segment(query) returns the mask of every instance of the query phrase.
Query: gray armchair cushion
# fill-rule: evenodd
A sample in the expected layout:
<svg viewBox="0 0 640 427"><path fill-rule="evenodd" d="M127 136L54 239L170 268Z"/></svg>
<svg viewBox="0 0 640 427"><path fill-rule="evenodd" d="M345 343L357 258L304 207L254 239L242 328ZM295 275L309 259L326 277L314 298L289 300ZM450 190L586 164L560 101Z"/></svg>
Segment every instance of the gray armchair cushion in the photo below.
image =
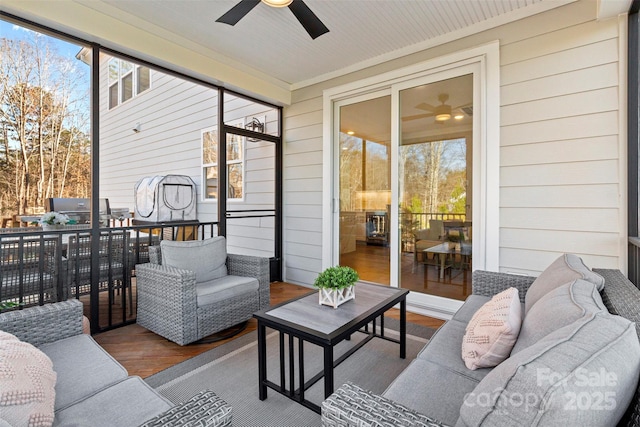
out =
<svg viewBox="0 0 640 427"><path fill-rule="evenodd" d="M635 392L640 370L640 346L633 323L624 318L604 312L597 312L583 318L548 335L535 344L510 357L492 370L464 400L457 426L527 426L532 425L567 426L590 425L613 426L620 420Z"/></svg>
<svg viewBox="0 0 640 427"><path fill-rule="evenodd" d="M80 334L43 345L39 347L53 362L53 369L57 373L55 411L65 408L84 397L122 380L128 377L127 371L110 355L87 334Z"/></svg>
<svg viewBox="0 0 640 427"><path fill-rule="evenodd" d="M579 279L552 290L537 301L530 309L524 318L519 336L512 350L512 355L538 342L541 338L558 329L568 325L589 314L600 311L607 311L597 287L593 283Z"/></svg>
<svg viewBox="0 0 640 427"><path fill-rule="evenodd" d="M198 308L209 304L216 303L249 292L257 292L259 287L259 283L257 279L249 277L244 277L230 275L203 283L196 284L197 303Z"/></svg>
<svg viewBox="0 0 640 427"><path fill-rule="evenodd" d="M162 264L168 266L192 271L196 273L196 283L205 282L219 278L227 275L226 258L227 260L226 243L226 239L222 236L218 236L210 239L189 241L176 241L162 240L161 243Z"/></svg>
<svg viewBox="0 0 640 427"><path fill-rule="evenodd" d="M585 265L580 257L572 254L564 254L557 259L542 272L531 285L525 296L525 316L534 304L543 296L550 291L560 286L578 279L583 279L595 284L600 292L604 286L604 278L598 274L593 272Z"/></svg>

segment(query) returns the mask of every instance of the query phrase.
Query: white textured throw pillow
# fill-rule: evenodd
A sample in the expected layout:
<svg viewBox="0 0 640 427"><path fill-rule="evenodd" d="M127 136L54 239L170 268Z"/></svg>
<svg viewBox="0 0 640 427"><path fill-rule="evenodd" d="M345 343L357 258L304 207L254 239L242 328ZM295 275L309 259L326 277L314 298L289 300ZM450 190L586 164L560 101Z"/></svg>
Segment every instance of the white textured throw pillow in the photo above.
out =
<svg viewBox="0 0 640 427"><path fill-rule="evenodd" d="M462 357L467 368L473 370L480 368L495 367L509 356L518 336L522 321L522 310L517 289L512 287L494 296L475 313L466 328L462 344Z"/></svg>
<svg viewBox="0 0 640 427"><path fill-rule="evenodd" d="M0 331L0 423L5 422L14 427L19 426L39 427L52 426L54 419L55 387L56 377L51 360L41 351L29 343L23 342L11 334Z"/></svg>

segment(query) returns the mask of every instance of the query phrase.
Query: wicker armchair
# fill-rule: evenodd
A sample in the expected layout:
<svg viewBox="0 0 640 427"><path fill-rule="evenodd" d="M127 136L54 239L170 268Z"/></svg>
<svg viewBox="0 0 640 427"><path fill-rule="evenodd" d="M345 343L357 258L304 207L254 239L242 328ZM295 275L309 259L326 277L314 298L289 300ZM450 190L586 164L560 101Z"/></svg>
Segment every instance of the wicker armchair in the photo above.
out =
<svg viewBox="0 0 640 427"><path fill-rule="evenodd" d="M269 258L223 253L226 258L226 275L220 279L225 290L221 292L207 292L212 290L211 281L197 283L195 271L163 265L161 246L149 246L150 263L136 265L136 283L138 294L137 323L157 334L180 345L186 345L249 320L255 311L268 307L270 303ZM257 288L254 280L248 279L254 285L246 285L247 278L257 279ZM220 237L213 239L224 239Z"/></svg>

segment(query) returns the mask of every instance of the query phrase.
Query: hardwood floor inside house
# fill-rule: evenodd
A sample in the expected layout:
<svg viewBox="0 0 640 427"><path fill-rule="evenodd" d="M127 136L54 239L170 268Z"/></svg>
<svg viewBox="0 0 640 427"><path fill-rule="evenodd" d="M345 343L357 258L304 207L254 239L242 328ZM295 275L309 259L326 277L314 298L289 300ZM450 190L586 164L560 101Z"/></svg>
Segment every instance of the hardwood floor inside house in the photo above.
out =
<svg viewBox="0 0 640 427"><path fill-rule="evenodd" d="M442 278L440 277L437 256L432 254L426 264L422 259L422 253L417 261L412 252L403 252L400 261L400 267L401 271L400 286L409 290L463 301L471 292L471 276L470 265L463 269L458 255L455 260L447 259L447 267ZM367 245L363 242L358 242L354 251L340 255L340 265L350 266L356 270L362 280L390 285L390 248L386 246Z"/></svg>
<svg viewBox="0 0 640 427"><path fill-rule="evenodd" d="M252 318L244 331L234 337L213 343L195 343L185 346L180 346L143 328L136 324L130 325L94 335L94 339L110 354L127 369L130 375L137 375L145 378L158 372L223 344L241 336L256 330L257 322ZM309 288L282 282L273 282L271 286L271 305L277 304L314 291ZM413 323L432 328L437 328L444 324L443 320L427 317L413 313L407 313L407 321ZM393 309L386 313L388 317L399 318L399 310Z"/></svg>

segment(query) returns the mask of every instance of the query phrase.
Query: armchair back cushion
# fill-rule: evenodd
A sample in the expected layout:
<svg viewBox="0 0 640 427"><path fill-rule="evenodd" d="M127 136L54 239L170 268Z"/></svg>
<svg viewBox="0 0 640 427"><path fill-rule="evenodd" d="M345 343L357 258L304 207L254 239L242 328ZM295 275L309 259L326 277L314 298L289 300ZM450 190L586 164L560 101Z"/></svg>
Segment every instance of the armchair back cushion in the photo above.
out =
<svg viewBox="0 0 640 427"><path fill-rule="evenodd" d="M420 240L441 241L443 234L443 220L430 220L429 224L429 228L416 230L415 233L416 240Z"/></svg>
<svg viewBox="0 0 640 427"><path fill-rule="evenodd" d="M525 317L533 305L541 298L550 291L565 284L573 281L577 279L583 279L593 283L597 286L598 291L602 291L604 284L604 278L598 274L591 271L583 262L581 258L573 254L563 254L550 265L537 277L528 290L525 297Z"/></svg>
<svg viewBox="0 0 640 427"><path fill-rule="evenodd" d="M227 269L226 262L227 258L226 245L226 239L222 236L218 236L213 238L203 240L185 241L178 241L162 240L160 244L162 257L162 264L168 266L195 272L196 276L196 283L206 282L223 277L227 275Z"/></svg>

